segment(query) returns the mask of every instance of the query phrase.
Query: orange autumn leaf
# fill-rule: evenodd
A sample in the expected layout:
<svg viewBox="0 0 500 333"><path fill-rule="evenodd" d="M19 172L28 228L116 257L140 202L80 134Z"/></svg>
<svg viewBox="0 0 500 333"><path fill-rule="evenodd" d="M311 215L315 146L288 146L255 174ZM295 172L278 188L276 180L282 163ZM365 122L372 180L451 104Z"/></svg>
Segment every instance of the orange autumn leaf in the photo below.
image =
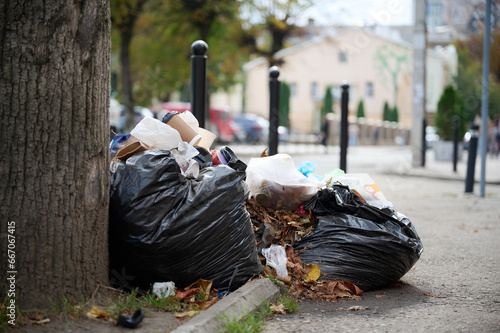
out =
<svg viewBox="0 0 500 333"><path fill-rule="evenodd" d="M184 291L176 290L175 295L175 299L180 301L190 296L199 292L199 289L197 288L193 288L186 291Z"/></svg>

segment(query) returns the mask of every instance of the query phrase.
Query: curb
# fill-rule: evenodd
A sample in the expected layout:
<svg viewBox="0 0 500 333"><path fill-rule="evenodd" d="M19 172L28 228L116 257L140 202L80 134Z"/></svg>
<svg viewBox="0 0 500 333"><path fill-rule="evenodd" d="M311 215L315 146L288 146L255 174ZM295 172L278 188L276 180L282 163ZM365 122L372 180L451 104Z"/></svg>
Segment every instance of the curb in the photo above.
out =
<svg viewBox="0 0 500 333"><path fill-rule="evenodd" d="M429 171L421 171L413 169L405 172L394 170L388 170L384 173L388 175L402 176L422 178L426 178L439 180L463 182L465 186L466 177L461 175L454 174L452 173L448 175L442 173ZM500 179L485 179L485 184L490 185L500 185ZM474 184L480 184L480 179L475 175Z"/></svg>
<svg viewBox="0 0 500 333"><path fill-rule="evenodd" d="M263 302L273 302L277 300L280 292L279 287L275 285L272 281L267 278L252 280L219 301L208 309L202 312L186 323L176 328L170 333L194 333L198 332L209 333L216 333L221 331L225 324L224 320L218 317L221 316L232 318L238 318L259 309Z"/></svg>

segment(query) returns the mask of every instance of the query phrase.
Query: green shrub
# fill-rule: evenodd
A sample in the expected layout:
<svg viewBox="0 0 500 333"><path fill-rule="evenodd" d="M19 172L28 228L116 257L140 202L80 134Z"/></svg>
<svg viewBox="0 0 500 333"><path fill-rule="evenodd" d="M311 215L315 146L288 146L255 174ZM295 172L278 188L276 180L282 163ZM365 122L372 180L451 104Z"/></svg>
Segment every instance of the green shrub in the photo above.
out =
<svg viewBox="0 0 500 333"><path fill-rule="evenodd" d="M463 103L454 86L450 84L446 86L439 100L434 120L437 132L442 140L448 141L453 139L453 121L454 117L457 117L459 121L459 139L465 134L465 109Z"/></svg>

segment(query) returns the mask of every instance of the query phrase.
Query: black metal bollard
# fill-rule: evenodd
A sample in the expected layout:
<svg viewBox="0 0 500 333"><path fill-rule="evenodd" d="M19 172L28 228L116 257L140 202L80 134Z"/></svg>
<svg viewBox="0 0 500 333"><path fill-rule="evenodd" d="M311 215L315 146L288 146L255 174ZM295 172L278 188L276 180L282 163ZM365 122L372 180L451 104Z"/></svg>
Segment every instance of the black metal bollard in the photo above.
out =
<svg viewBox="0 0 500 333"><path fill-rule="evenodd" d="M424 167L425 167L426 159L427 143L426 138L426 132L427 122L424 116L423 122L423 126L422 140L421 157L421 166Z"/></svg>
<svg viewBox="0 0 500 333"><path fill-rule="evenodd" d="M457 171L458 151L458 134L459 120L457 116L454 116L452 120L453 130L453 171L455 172Z"/></svg>
<svg viewBox="0 0 500 333"><path fill-rule="evenodd" d="M278 134L279 114L279 106L280 84L278 77L280 73L278 66L272 66L269 70L269 77L270 99L270 114L269 118L270 122L269 129L269 136L268 140L269 146L269 156L274 155L278 153L278 142L279 138Z"/></svg>
<svg viewBox="0 0 500 333"><path fill-rule="evenodd" d="M206 101L207 97L206 82L206 67L208 46L207 43L201 40L194 41L191 46L191 111L198 121L200 127L205 128Z"/></svg>
<svg viewBox="0 0 500 333"><path fill-rule="evenodd" d="M349 84L344 84L340 87L342 88L341 99L341 112L340 145L340 168L347 174L347 158L348 136L348 110L349 88Z"/></svg>
<svg viewBox="0 0 500 333"><path fill-rule="evenodd" d="M468 159L465 189L465 193L473 193L474 177L476 160L477 150L479 131L479 126L473 123L470 130L471 136L469 143L468 152Z"/></svg>

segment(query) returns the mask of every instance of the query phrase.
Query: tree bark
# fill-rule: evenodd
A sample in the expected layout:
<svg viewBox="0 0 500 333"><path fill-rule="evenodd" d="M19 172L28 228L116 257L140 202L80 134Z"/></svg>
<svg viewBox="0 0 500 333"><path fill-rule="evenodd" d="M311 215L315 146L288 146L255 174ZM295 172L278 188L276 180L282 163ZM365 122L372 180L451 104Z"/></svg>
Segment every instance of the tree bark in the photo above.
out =
<svg viewBox="0 0 500 333"><path fill-rule="evenodd" d="M98 284L108 284L109 117L110 71L110 20L109 1L102 0L67 1L63 0L33 1L12 0L0 2L0 170L1 280L6 281L6 271L15 271L15 303L23 309L46 307L63 299L79 301L90 296ZM8 230L7 223L15 221L15 268L7 267Z"/></svg>

